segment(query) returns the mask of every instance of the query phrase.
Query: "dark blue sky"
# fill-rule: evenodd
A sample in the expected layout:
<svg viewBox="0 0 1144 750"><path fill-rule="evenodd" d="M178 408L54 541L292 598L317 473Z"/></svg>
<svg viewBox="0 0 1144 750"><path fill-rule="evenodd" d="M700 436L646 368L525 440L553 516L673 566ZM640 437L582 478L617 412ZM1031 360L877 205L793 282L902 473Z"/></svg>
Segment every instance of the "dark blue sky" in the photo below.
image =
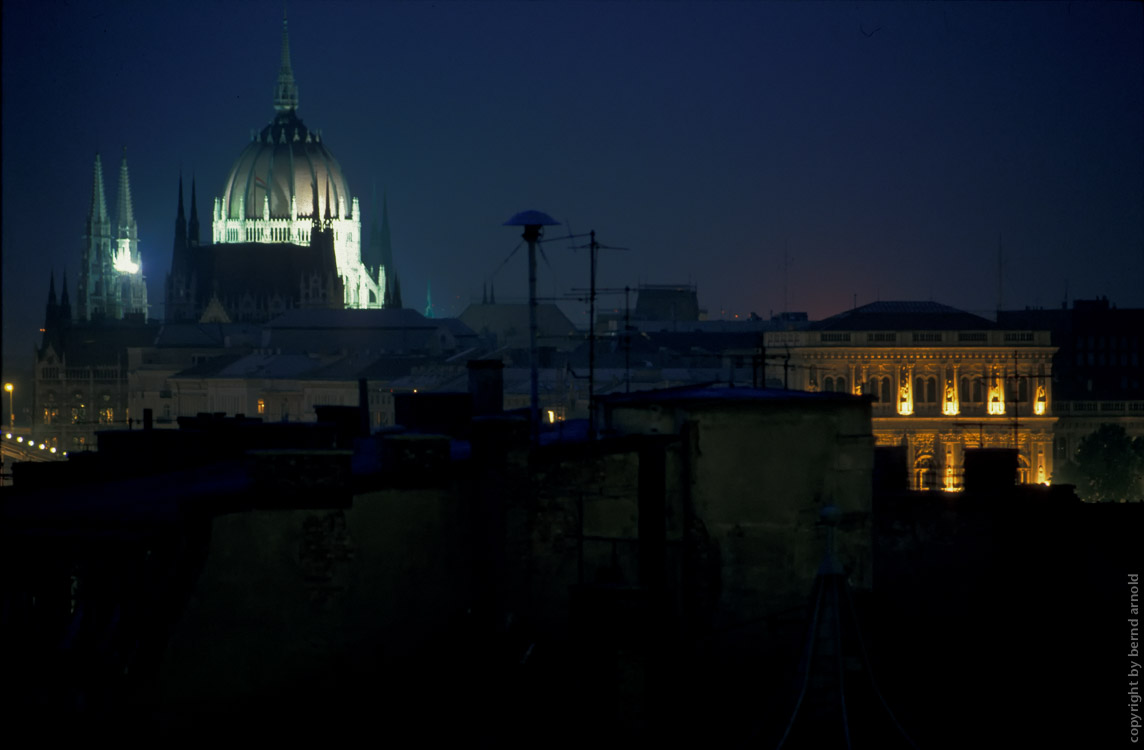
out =
<svg viewBox="0 0 1144 750"><path fill-rule="evenodd" d="M997 307L999 240L1005 307L1058 306L1063 299L1106 295L1121 307L1144 307L1144 45L1140 3L444 3L286 2L301 116L338 158L369 224L373 186L388 193L396 263L407 306L422 307L428 282L439 314L459 314L517 243L516 232L499 224L516 211L535 207L631 252L602 255L601 285L694 282L710 316L795 309L819 318L876 299L932 299L982 313ZM29 359L52 268L66 273L74 296L95 151L103 154L109 208L114 209L119 153L126 145L153 314L160 315L171 249L178 174L197 175L203 219L249 135L271 120L280 41L282 3L50 2L3 2L3 284L5 372ZM550 245L539 283L544 295L587 285L587 255ZM524 296L525 260L520 253L494 277L499 301Z"/></svg>

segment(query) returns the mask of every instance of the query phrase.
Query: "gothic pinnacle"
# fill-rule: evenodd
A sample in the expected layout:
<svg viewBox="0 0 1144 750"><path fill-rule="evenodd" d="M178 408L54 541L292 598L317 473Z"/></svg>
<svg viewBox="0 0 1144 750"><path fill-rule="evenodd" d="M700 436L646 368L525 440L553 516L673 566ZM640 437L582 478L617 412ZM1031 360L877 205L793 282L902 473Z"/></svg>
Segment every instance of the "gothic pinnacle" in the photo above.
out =
<svg viewBox="0 0 1144 750"><path fill-rule="evenodd" d="M133 205L130 188L125 146L124 145L120 173L118 199L117 218L120 238L134 238L136 230L136 224L133 213Z"/></svg>
<svg viewBox="0 0 1144 750"><path fill-rule="evenodd" d="M101 160L98 151L95 156L93 175L92 201L88 219L104 223L107 219L107 213L103 182L103 178Z"/></svg>
<svg viewBox="0 0 1144 750"><path fill-rule="evenodd" d="M298 90L294 79L290 62L289 43L287 20L286 14L284 9L283 20L280 69L275 90L274 104L276 111L282 112L296 110L298 106Z"/></svg>

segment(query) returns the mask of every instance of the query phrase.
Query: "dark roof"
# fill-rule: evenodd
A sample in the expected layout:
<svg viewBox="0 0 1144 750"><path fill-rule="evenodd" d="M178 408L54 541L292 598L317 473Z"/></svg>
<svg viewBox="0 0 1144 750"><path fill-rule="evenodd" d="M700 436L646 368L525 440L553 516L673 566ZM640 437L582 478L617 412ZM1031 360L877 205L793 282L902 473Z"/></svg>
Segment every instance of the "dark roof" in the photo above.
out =
<svg viewBox="0 0 1144 750"><path fill-rule="evenodd" d="M683 286L677 287L660 287L644 286L639 288L633 317L644 320L687 321L698 321L700 312L695 288Z"/></svg>
<svg viewBox="0 0 1144 750"><path fill-rule="evenodd" d="M679 387L614 394L599 397L600 401L609 405L628 404L750 402L796 401L805 402L860 402L864 397L835 392L811 392L775 389L761 389L757 388L684 385Z"/></svg>
<svg viewBox="0 0 1144 750"><path fill-rule="evenodd" d="M500 346L528 346L529 306L526 302L505 304L470 304L459 317L460 321L479 334L495 336ZM579 335L574 325L557 305L550 303L539 303L537 307L537 326L539 339L548 345L574 341Z"/></svg>
<svg viewBox="0 0 1144 750"><path fill-rule="evenodd" d="M291 310L269 321L264 326L269 329L387 329L434 328L438 325L437 321L428 319L415 310L407 309L390 308L365 310L357 309L299 309Z"/></svg>
<svg viewBox="0 0 1144 750"><path fill-rule="evenodd" d="M988 330L997 328L995 323L983 317L942 304L930 301L879 301L855 308L811 324L809 330L842 331L966 330Z"/></svg>
<svg viewBox="0 0 1144 750"><path fill-rule="evenodd" d="M129 321L107 320L72 324L63 335L63 351L56 353L62 356L67 366L74 367L105 366L118 365L129 347L144 347L153 345L160 329L159 324L152 322L145 323Z"/></svg>
<svg viewBox="0 0 1144 750"><path fill-rule="evenodd" d="M195 377L212 376L245 356L240 353L232 353L217 356L197 363L177 373L170 377Z"/></svg>
<svg viewBox="0 0 1144 750"><path fill-rule="evenodd" d="M225 347L229 338L232 346L239 341L253 345L260 341L261 334L259 326L248 324L198 323L167 323L162 326L155 342L156 347Z"/></svg>

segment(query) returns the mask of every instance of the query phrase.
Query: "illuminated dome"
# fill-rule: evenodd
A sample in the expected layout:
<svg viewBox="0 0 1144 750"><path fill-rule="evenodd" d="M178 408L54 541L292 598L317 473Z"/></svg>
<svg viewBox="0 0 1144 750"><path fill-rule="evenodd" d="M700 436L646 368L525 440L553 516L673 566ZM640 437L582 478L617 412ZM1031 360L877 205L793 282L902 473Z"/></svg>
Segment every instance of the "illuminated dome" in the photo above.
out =
<svg viewBox="0 0 1144 750"><path fill-rule="evenodd" d="M321 134L306 127L297 114L299 97L290 62L288 29L284 13L280 68L273 101L276 114L273 121L252 137L230 171L221 196L215 198L212 213L212 241L216 244L258 243L309 245L327 231L332 240L337 270L344 286L344 306L355 308L381 307L384 296L384 269L368 269L361 261L361 226L358 200L351 196L340 165L322 142Z"/></svg>
<svg viewBox="0 0 1144 750"><path fill-rule="evenodd" d="M267 196L269 200L269 218L282 219L301 217L313 217L313 186L317 184L319 218L325 217L327 189L330 202L329 213L332 218L350 218L353 206L347 183L337 161L321 141L318 133L307 128L293 109L279 113L243 151L231 169L223 190L221 210L225 219L263 219Z"/></svg>

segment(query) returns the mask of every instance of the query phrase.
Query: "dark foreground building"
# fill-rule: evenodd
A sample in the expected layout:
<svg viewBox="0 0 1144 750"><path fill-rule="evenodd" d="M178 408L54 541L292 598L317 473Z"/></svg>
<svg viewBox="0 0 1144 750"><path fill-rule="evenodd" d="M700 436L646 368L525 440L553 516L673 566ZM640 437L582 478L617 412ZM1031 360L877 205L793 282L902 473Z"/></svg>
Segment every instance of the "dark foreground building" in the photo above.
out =
<svg viewBox="0 0 1144 750"><path fill-rule="evenodd" d="M1007 739L1050 736L1020 720L1043 701L1061 715L1107 716L1102 679L1119 689L1123 659L1108 660L1101 632L1122 633L1123 571L1131 509L1079 506L1053 490L973 482L957 498L905 491L904 460L874 454L869 401L844 394L684 387L601 399L596 441L588 442L584 423L563 422L530 447L528 425L496 404L498 367L472 367L472 394L405 394L397 409L408 429L370 434L357 407L322 408L316 425L204 416L181 420L181 430L102 433L100 450L54 466L19 465L14 488L1 498L3 700L16 722L78 737L325 740L367 732L380 739L414 737L483 746L621 745L669 740L709 746L831 747L903 747L1016 746ZM1052 736L1084 739L1087 724L1055 724ZM434 423L443 434L416 433L417 422Z"/></svg>

